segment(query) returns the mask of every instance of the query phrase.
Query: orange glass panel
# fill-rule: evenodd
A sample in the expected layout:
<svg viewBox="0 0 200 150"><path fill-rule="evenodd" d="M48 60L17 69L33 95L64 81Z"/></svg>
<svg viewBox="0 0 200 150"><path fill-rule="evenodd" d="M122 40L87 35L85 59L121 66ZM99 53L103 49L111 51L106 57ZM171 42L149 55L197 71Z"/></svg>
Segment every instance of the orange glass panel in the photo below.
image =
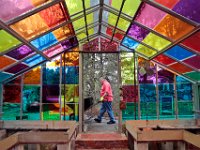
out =
<svg viewBox="0 0 200 150"><path fill-rule="evenodd" d="M58 41L60 41L67 38L71 35L72 35L70 28L66 25L66 26L60 28L54 31L53 32L53 33Z"/></svg>
<svg viewBox="0 0 200 150"><path fill-rule="evenodd" d="M0 69L4 69L3 68L16 62L15 60L9 58L4 56L0 56Z"/></svg>
<svg viewBox="0 0 200 150"><path fill-rule="evenodd" d="M184 73L194 71L192 69L186 66L179 63L176 63L170 66L169 67L173 69L175 71L179 73Z"/></svg>
<svg viewBox="0 0 200 150"><path fill-rule="evenodd" d="M24 79L24 84L40 84L40 80L41 68L39 67L37 68L36 68L26 73L25 72Z"/></svg>
<svg viewBox="0 0 200 150"><path fill-rule="evenodd" d="M162 21L156 26L154 30L155 30L161 34L166 36L172 39L176 40L180 38L191 31L193 28L194 30L194 26L187 24L189 23L184 22L177 18L170 15L166 15Z"/></svg>
<svg viewBox="0 0 200 150"><path fill-rule="evenodd" d="M44 10L40 12L39 11L40 16L44 19L48 26L50 27L54 26L60 22L64 21L65 19L65 15L64 15L61 7L60 4L57 4Z"/></svg>
<svg viewBox="0 0 200 150"><path fill-rule="evenodd" d="M66 66L78 66L79 64L79 53L78 52L74 52L80 50L78 48L74 48L72 52L69 52L65 54L66 61L65 59L66 64L65 62ZM62 55L62 59L63 57L62 61L62 65L64 65L64 55Z"/></svg>
<svg viewBox="0 0 200 150"><path fill-rule="evenodd" d="M19 34L26 39L29 39L35 37L35 36L40 34L50 29L49 28L47 25L44 21L39 14L34 14L36 15L33 15L14 24L10 26L13 29Z"/></svg>

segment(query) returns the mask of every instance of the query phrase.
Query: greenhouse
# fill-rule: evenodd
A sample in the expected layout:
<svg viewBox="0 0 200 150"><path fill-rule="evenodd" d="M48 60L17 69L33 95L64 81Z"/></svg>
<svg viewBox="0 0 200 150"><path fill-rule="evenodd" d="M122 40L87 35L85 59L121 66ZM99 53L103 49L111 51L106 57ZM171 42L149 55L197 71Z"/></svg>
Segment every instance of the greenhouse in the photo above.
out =
<svg viewBox="0 0 200 150"><path fill-rule="evenodd" d="M200 0L194 0L0 0L0 126L0 150L23 150L66 150L95 149L168 150L200 150L200 144L200 24ZM100 102L104 80L110 85L113 99L111 111L113 111L115 121L109 123L110 114L106 108L107 113L99 120L95 120L105 103L109 102L105 95L109 97L107 92L103 95L104 101Z"/></svg>

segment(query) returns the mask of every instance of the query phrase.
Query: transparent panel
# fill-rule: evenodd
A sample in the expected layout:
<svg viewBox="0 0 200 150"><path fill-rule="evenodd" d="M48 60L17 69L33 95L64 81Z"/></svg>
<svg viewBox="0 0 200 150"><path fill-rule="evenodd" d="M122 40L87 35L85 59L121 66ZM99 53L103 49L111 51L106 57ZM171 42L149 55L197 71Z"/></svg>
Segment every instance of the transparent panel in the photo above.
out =
<svg viewBox="0 0 200 150"><path fill-rule="evenodd" d="M42 94L43 92L42 97L42 102L45 103L58 103L59 101L59 94L60 90L59 89L59 84L57 85L43 85Z"/></svg>
<svg viewBox="0 0 200 150"><path fill-rule="evenodd" d="M104 10L103 12L103 16L102 17L104 18L102 18L104 22L106 22L111 25L114 26L115 26L117 20L117 16L109 12Z"/></svg>
<svg viewBox="0 0 200 150"><path fill-rule="evenodd" d="M27 118L27 120L40 120L40 87L38 86L24 86L23 89L23 103L22 108L23 114L22 118Z"/></svg>
<svg viewBox="0 0 200 150"><path fill-rule="evenodd" d="M160 63L165 64L163 65L168 65L173 63L176 61L172 59L167 56L166 56L162 54L159 55L153 59L157 61Z"/></svg>
<svg viewBox="0 0 200 150"><path fill-rule="evenodd" d="M28 68L28 66L22 63L18 63L20 64L17 64L12 67L5 70L5 72L6 72L10 73L15 74L23 70Z"/></svg>
<svg viewBox="0 0 200 150"><path fill-rule="evenodd" d="M192 69L184 65L179 63L175 63L175 64L169 66L169 68L170 68L179 73L185 73L193 71Z"/></svg>
<svg viewBox="0 0 200 150"><path fill-rule="evenodd" d="M48 1L51 1L49 0L22 0L18 1L14 0L4 0L0 1L0 11L1 9L0 17L3 21L7 21L16 17L28 11L29 11L35 7L36 7Z"/></svg>
<svg viewBox="0 0 200 150"><path fill-rule="evenodd" d="M113 0L110 2L112 7L113 7L119 11L122 4L122 0Z"/></svg>
<svg viewBox="0 0 200 150"><path fill-rule="evenodd" d="M3 111L2 120L20 120L20 105L21 99L20 101L21 95L21 86L19 85L4 85L3 102Z"/></svg>
<svg viewBox="0 0 200 150"><path fill-rule="evenodd" d="M65 55L66 56L62 55L62 65L64 65L64 59L66 59L65 65L68 66L78 66L79 64L79 53L77 52L69 52L65 54Z"/></svg>
<svg viewBox="0 0 200 150"><path fill-rule="evenodd" d="M49 30L49 27L52 27L66 20L65 16L63 13L61 6L58 4L55 5L50 7L40 12L22 20L10 26L13 29L19 34L26 39L30 39L44 32Z"/></svg>
<svg viewBox="0 0 200 150"><path fill-rule="evenodd" d="M0 72L0 82L1 82L11 77L13 75L8 73L2 72Z"/></svg>
<svg viewBox="0 0 200 150"><path fill-rule="evenodd" d="M122 10L122 12L132 17L133 16L134 16L141 2L140 0L133 0L135 1L130 0L126 0L124 6Z"/></svg>
<svg viewBox="0 0 200 150"><path fill-rule="evenodd" d="M20 60L24 58L25 57L30 56L28 55L33 54L33 52L28 46L24 45L23 46L19 46L21 47L15 49L11 51L6 54L7 55L15 59Z"/></svg>
<svg viewBox="0 0 200 150"><path fill-rule="evenodd" d="M186 73L185 75L193 80L200 81L200 72L189 72L191 73Z"/></svg>
<svg viewBox="0 0 200 150"><path fill-rule="evenodd" d="M118 23L117 28L118 28L126 32L130 24L130 22L126 20L125 20L120 17Z"/></svg>
<svg viewBox="0 0 200 150"><path fill-rule="evenodd" d="M60 114L59 109L60 111L60 105L59 103L55 103L53 104L43 104L42 107L42 111L43 109L42 114L42 120L60 120Z"/></svg>
<svg viewBox="0 0 200 150"><path fill-rule="evenodd" d="M75 67L69 66L71 67L66 67L65 72L64 70L64 66L62 69L62 75L63 73L62 78L62 83L65 84L63 83L68 84L78 84L78 78L79 72L78 74L79 68L80 67ZM64 74L65 76L65 81L64 78Z"/></svg>
<svg viewBox="0 0 200 150"><path fill-rule="evenodd" d="M193 109L192 92L193 94L192 89L192 83L179 76L177 76L176 79L177 96L178 102L178 112L179 118L193 118L194 116Z"/></svg>
<svg viewBox="0 0 200 150"><path fill-rule="evenodd" d="M16 61L8 57L4 56L0 56L0 69L2 69L10 65L15 63Z"/></svg>
<svg viewBox="0 0 200 150"><path fill-rule="evenodd" d="M183 61L184 62L189 65L198 69L200 69L200 56L198 55L196 56L194 56Z"/></svg>
<svg viewBox="0 0 200 150"><path fill-rule="evenodd" d="M135 103L129 102L127 103L126 104L126 109L124 110L122 110L122 119L125 120L135 120L135 118L138 119L138 103L137 102ZM135 112L136 110L136 114Z"/></svg>
<svg viewBox="0 0 200 150"><path fill-rule="evenodd" d="M164 6L169 8L173 8L176 4L176 3L180 1L180 0L167 1L165 0L151 0L154 1Z"/></svg>
<svg viewBox="0 0 200 150"><path fill-rule="evenodd" d="M27 60L23 61L31 67L38 64L43 61L45 60L45 58L38 54L36 55L32 56L34 57L28 58Z"/></svg>
<svg viewBox="0 0 200 150"><path fill-rule="evenodd" d="M82 0L65 0L65 1L67 5L68 10L70 14L70 16L81 11L83 11L83 7Z"/></svg>
<svg viewBox="0 0 200 150"><path fill-rule="evenodd" d="M145 46L141 44L135 49L137 53L138 52L141 54L145 55L147 57L151 57L156 54L156 51L152 50L152 49Z"/></svg>
<svg viewBox="0 0 200 150"><path fill-rule="evenodd" d="M139 43L132 39L127 37L125 37L122 43L123 45L131 49L133 49L138 48L136 47L140 44Z"/></svg>
<svg viewBox="0 0 200 150"><path fill-rule="evenodd" d="M40 84L40 79L41 71L41 67L36 67L38 68L35 68L29 71L24 74L24 84Z"/></svg>
<svg viewBox="0 0 200 150"><path fill-rule="evenodd" d="M0 30L0 52L3 52L11 48L20 44L20 41L19 41L14 37L5 31L4 30Z"/></svg>
<svg viewBox="0 0 200 150"><path fill-rule="evenodd" d="M133 85L123 85L122 88L123 96L123 100L127 102L138 102L138 88L137 84L136 87Z"/></svg>
<svg viewBox="0 0 200 150"><path fill-rule="evenodd" d="M195 54L193 53L192 52L185 49L179 46L175 46L165 52L165 54L169 56L178 60L182 60L192 56L193 55Z"/></svg>

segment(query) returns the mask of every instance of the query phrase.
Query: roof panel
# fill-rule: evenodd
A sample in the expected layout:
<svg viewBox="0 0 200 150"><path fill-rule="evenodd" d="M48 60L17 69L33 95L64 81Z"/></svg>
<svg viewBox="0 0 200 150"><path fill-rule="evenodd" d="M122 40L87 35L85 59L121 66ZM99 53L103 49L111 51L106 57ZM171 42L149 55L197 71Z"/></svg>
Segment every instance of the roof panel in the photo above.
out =
<svg viewBox="0 0 200 150"><path fill-rule="evenodd" d="M168 67L175 71L182 74L185 73L193 71L192 69L180 63L176 63L171 65Z"/></svg>
<svg viewBox="0 0 200 150"><path fill-rule="evenodd" d="M45 58L38 54L35 55L30 58L29 58L23 62L29 65L29 67L31 67L35 65L40 63L41 62L45 60Z"/></svg>
<svg viewBox="0 0 200 150"><path fill-rule="evenodd" d="M0 82L1 82L11 77L12 76L14 75L8 73L2 72L0 72Z"/></svg>
<svg viewBox="0 0 200 150"><path fill-rule="evenodd" d="M15 65L10 68L9 68L4 71L10 73L15 74L27 68L28 68L28 66L22 63L19 63Z"/></svg>
<svg viewBox="0 0 200 150"><path fill-rule="evenodd" d="M5 56L0 56L0 69L2 69L10 65L15 63L16 61L15 60Z"/></svg>
<svg viewBox="0 0 200 150"><path fill-rule="evenodd" d="M192 56L195 54L179 46L175 46L165 52L165 54L169 56L178 60L182 60Z"/></svg>
<svg viewBox="0 0 200 150"><path fill-rule="evenodd" d="M14 37L5 31L4 30L0 30L0 53L3 52L5 52L7 50L20 44L20 41L19 41Z"/></svg>
<svg viewBox="0 0 200 150"><path fill-rule="evenodd" d="M124 13L127 15L132 16L134 16L141 2L140 0L133 0L135 1L131 0L126 0L123 8L122 11Z"/></svg>
<svg viewBox="0 0 200 150"><path fill-rule="evenodd" d="M172 1L168 0L170 1L162 0L152 0L164 6L169 8L173 8L176 4L176 3L180 1L181 0L172 0L174 1L170 0Z"/></svg>
<svg viewBox="0 0 200 150"><path fill-rule="evenodd" d="M22 46L21 46L7 53L6 55L18 60L20 60L24 58L25 57L30 56L28 55L33 54L33 52L28 46L24 45Z"/></svg>
<svg viewBox="0 0 200 150"><path fill-rule="evenodd" d="M200 81L200 72L192 72L184 74L186 76L194 80L199 81Z"/></svg>
<svg viewBox="0 0 200 150"><path fill-rule="evenodd" d="M176 61L170 58L169 57L162 54L159 55L153 59L155 60L161 63L161 64L168 65L173 63L176 62Z"/></svg>
<svg viewBox="0 0 200 150"><path fill-rule="evenodd" d="M194 56L192 57L187 59L182 62L185 62L186 64L190 64L189 65L194 67L198 69L200 69L200 56Z"/></svg>

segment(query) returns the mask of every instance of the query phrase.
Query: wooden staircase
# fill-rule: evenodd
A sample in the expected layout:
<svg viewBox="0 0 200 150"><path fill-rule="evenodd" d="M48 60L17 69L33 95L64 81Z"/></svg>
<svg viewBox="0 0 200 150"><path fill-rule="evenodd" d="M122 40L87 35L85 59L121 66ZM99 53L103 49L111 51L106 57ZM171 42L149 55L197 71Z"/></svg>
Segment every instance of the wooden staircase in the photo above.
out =
<svg viewBox="0 0 200 150"><path fill-rule="evenodd" d="M78 135L76 139L75 144L76 150L89 150L87 149L93 150L104 149L123 150L128 150L128 142L127 138L124 134L114 133L83 133Z"/></svg>

